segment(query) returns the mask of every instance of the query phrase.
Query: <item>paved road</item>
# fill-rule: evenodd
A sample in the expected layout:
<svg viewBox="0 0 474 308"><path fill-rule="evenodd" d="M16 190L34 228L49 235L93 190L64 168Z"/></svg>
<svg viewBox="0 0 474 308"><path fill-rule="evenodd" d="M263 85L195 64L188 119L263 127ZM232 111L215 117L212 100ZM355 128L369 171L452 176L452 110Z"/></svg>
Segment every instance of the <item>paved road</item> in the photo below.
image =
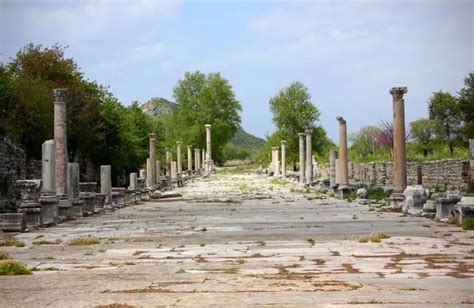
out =
<svg viewBox="0 0 474 308"><path fill-rule="evenodd" d="M464 232L459 227L391 212L383 212L365 205L344 202L330 197L323 197L279 181L225 171L210 178L197 180L178 190L184 199L170 202L150 202L125 208L105 215L89 217L50 228L15 236L27 244L26 248L0 247L14 258L37 270L30 276L0 277L0 307L92 307L111 304L126 304L139 307L184 305L201 307L206 305L225 306L308 306L315 307L331 305L387 306L460 306L474 303L474 231ZM100 244L85 246L68 246L70 240L89 235L99 238ZM374 231L380 231L391 236L378 243L360 243L359 239ZM35 240L61 240L60 244L38 246L31 243Z"/></svg>

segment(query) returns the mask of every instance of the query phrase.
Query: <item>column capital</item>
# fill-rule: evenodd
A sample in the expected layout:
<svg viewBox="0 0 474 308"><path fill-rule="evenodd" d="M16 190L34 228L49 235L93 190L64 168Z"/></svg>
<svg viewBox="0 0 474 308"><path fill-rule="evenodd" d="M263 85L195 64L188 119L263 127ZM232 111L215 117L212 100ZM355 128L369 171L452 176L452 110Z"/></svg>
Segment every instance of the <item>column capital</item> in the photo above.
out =
<svg viewBox="0 0 474 308"><path fill-rule="evenodd" d="M188 150L189 149L192 149L192 145L187 145Z"/></svg>
<svg viewBox="0 0 474 308"><path fill-rule="evenodd" d="M156 134L154 133L149 133L149 139L156 139Z"/></svg>
<svg viewBox="0 0 474 308"><path fill-rule="evenodd" d="M205 128L210 128L213 126L210 124L205 124Z"/></svg>
<svg viewBox="0 0 474 308"><path fill-rule="evenodd" d="M281 140L281 144L284 145L286 144L286 140Z"/></svg>
<svg viewBox="0 0 474 308"><path fill-rule="evenodd" d="M336 117L336 118L340 125L344 125L346 124L346 120L341 116L340 116Z"/></svg>
<svg viewBox="0 0 474 308"><path fill-rule="evenodd" d="M305 131L306 136L307 135L311 135L312 133L312 129L310 128L306 128Z"/></svg>
<svg viewBox="0 0 474 308"><path fill-rule="evenodd" d="M391 96L392 94L393 100L399 100L403 99L403 95L407 93L407 87L393 87L390 91Z"/></svg>
<svg viewBox="0 0 474 308"><path fill-rule="evenodd" d="M305 135L305 133L298 133L299 138L300 137L304 137Z"/></svg>
<svg viewBox="0 0 474 308"><path fill-rule="evenodd" d="M279 149L279 146L274 146L273 145L272 150L276 150Z"/></svg>
<svg viewBox="0 0 474 308"><path fill-rule="evenodd" d="M55 102L65 102L66 100L67 88L56 88L51 91L53 91L54 99L55 97Z"/></svg>
<svg viewBox="0 0 474 308"><path fill-rule="evenodd" d="M176 144L178 145L182 145L182 141L177 141Z"/></svg>

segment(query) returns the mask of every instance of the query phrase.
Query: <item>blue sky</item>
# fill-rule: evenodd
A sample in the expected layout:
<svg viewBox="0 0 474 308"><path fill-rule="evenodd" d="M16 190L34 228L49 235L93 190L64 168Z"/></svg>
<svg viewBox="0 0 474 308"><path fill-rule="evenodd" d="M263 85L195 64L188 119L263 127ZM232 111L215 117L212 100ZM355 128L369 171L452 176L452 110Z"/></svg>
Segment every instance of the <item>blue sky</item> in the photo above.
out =
<svg viewBox="0 0 474 308"><path fill-rule="evenodd" d="M243 106L242 125L247 131L261 137L274 130L268 100L293 81L300 80L309 88L313 101L321 112L321 122L333 140L337 140L338 127L336 116L342 115L347 119L349 133L369 124L377 124L392 117L391 97L388 92L392 86L407 86L406 103L406 122L426 116L427 102L433 91L443 90L455 93L463 86L463 80L474 67L474 1L464 0L436 1L219 1L44 1L0 0L0 61L5 62L20 48L30 42L47 46L56 43L69 46L66 55L75 59L87 78L110 86L112 92L126 105L135 100L144 102L154 95L171 99L173 87L186 71L221 72L230 82Z"/></svg>

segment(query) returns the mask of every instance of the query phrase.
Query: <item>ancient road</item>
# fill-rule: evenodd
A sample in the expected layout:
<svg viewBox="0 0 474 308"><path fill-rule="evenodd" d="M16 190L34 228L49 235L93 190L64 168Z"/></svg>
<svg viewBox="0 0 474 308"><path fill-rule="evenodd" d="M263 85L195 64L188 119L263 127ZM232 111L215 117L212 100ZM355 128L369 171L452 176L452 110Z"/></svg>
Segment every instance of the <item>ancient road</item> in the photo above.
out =
<svg viewBox="0 0 474 308"><path fill-rule="evenodd" d="M106 215L89 217L43 230L20 234L16 238L28 244L24 248L0 247L15 259L36 270L32 276L0 276L0 307L92 307L111 304L127 304L131 306L187 305L192 306L214 305L231 307L252 305L265 306L316 306L353 304L358 306L388 304L395 306L460 306L474 303L474 231L463 232L459 227L391 212L384 212L366 205L350 203L299 189L291 185L249 174L239 174L223 170L210 178L197 180L178 190L184 199L144 203L128 207ZM359 239L374 231L380 231L391 237L377 243L360 243ZM69 241L88 235L97 237L100 243L91 245L68 245ZM33 241L51 241L58 240L56 244L33 245Z"/></svg>

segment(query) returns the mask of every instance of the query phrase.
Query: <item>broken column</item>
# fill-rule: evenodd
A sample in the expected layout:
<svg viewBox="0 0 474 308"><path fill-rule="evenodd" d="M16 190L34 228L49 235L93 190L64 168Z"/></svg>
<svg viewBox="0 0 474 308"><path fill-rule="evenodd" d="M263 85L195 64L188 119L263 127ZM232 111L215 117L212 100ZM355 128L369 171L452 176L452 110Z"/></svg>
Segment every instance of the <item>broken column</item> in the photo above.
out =
<svg viewBox="0 0 474 308"><path fill-rule="evenodd" d="M156 163L155 165L156 159L156 134L154 133L150 133L149 136L149 157L151 165L150 166L150 170L147 170L148 178L150 178L150 183L149 187L153 187L156 182Z"/></svg>
<svg viewBox="0 0 474 308"><path fill-rule="evenodd" d="M80 193L79 186L80 176L79 163L68 163L67 176L67 190L69 199L72 206L72 216L77 217L83 217L83 211L82 207L83 203L80 199Z"/></svg>
<svg viewBox="0 0 474 308"><path fill-rule="evenodd" d="M17 188L20 193L21 197L21 203L19 207L18 212L23 214L24 218L26 221L26 226L31 227L39 227L43 225L43 222L41 212L41 205L39 201L40 196L41 192L41 180L18 180L16 183Z"/></svg>
<svg viewBox="0 0 474 308"><path fill-rule="evenodd" d="M195 171L199 171L200 167L199 166L199 158L200 150L198 149L194 149L194 169Z"/></svg>
<svg viewBox="0 0 474 308"><path fill-rule="evenodd" d="M106 194L105 203L104 209L110 210L114 208L112 201L112 192L111 171L111 166L109 165L105 165L101 166L101 193L102 193Z"/></svg>
<svg viewBox="0 0 474 308"><path fill-rule="evenodd" d="M170 176L171 165L172 157L172 150L170 148L166 148L166 175L169 176Z"/></svg>
<svg viewBox="0 0 474 308"><path fill-rule="evenodd" d="M60 198L58 206L58 214L61 220L69 219L72 217L71 210L71 205L67 196L67 145L66 116L66 89L53 89L53 94L55 99L54 104L54 129L55 151L55 178L56 194Z"/></svg>
<svg viewBox="0 0 474 308"><path fill-rule="evenodd" d="M56 188L55 179L55 140L46 140L42 145L42 185L41 196L39 200L41 205L42 219L44 225L48 225L59 222L58 207L59 199L55 192Z"/></svg>
<svg viewBox="0 0 474 308"><path fill-rule="evenodd" d="M279 152L279 147L277 146L272 148L273 150L273 167L274 175L275 177L279 176L280 172Z"/></svg>
<svg viewBox="0 0 474 308"><path fill-rule="evenodd" d="M213 166L212 156L211 147L211 126L210 124L206 124L205 126L206 130L206 172L212 172Z"/></svg>
<svg viewBox="0 0 474 308"><path fill-rule="evenodd" d="M329 175L330 179L330 188L335 188L336 186L336 166L337 154L338 154L336 150L331 150L330 153L330 159L329 157L330 163Z"/></svg>
<svg viewBox="0 0 474 308"><path fill-rule="evenodd" d="M176 142L177 146L177 174L179 174L179 176L182 172L182 142L180 141L178 141Z"/></svg>
<svg viewBox="0 0 474 308"><path fill-rule="evenodd" d="M82 211L83 215L91 215L95 213L100 212L99 210L95 208L96 203L96 199L95 192L97 184L96 182L80 182L79 185L79 189L80 191L79 195L80 201L81 199L83 203L82 206Z"/></svg>
<svg viewBox="0 0 474 308"><path fill-rule="evenodd" d="M304 133L300 133L298 134L299 138L299 166L300 170L299 174L300 178L300 183L303 184L305 183L305 163L306 165L305 158L305 141L304 139L305 135Z"/></svg>
<svg viewBox="0 0 474 308"><path fill-rule="evenodd" d="M129 178L129 182L128 191L130 192L131 202L134 204L138 203L140 200L139 194L140 196L140 194L137 188L137 173L130 173Z"/></svg>
<svg viewBox="0 0 474 308"><path fill-rule="evenodd" d="M281 142L281 173L283 178L286 178L286 142L287 141L283 140Z"/></svg>
<svg viewBox="0 0 474 308"><path fill-rule="evenodd" d="M205 149L201 149L201 156L200 165L201 169L205 172L206 160L206 151Z"/></svg>
<svg viewBox="0 0 474 308"><path fill-rule="evenodd" d="M406 87L394 87L389 91L393 98L393 143L394 147L393 151L394 157L394 169L393 178L394 190L389 199L389 205L393 208L398 209L402 208L404 199L403 192L407 186L406 165L406 155L405 132L405 121L404 102L403 95L408 92Z"/></svg>
<svg viewBox="0 0 474 308"><path fill-rule="evenodd" d="M188 174L191 174L193 167L192 149L192 145L187 145L187 163L188 167L187 168Z"/></svg>
<svg viewBox="0 0 474 308"><path fill-rule="evenodd" d="M172 181L176 181L177 179L177 163L176 161L172 161L171 164L171 179Z"/></svg>
<svg viewBox="0 0 474 308"><path fill-rule="evenodd" d="M312 183L312 131L311 129L307 129L305 130L306 136L306 164L305 169L306 181L307 185Z"/></svg>

